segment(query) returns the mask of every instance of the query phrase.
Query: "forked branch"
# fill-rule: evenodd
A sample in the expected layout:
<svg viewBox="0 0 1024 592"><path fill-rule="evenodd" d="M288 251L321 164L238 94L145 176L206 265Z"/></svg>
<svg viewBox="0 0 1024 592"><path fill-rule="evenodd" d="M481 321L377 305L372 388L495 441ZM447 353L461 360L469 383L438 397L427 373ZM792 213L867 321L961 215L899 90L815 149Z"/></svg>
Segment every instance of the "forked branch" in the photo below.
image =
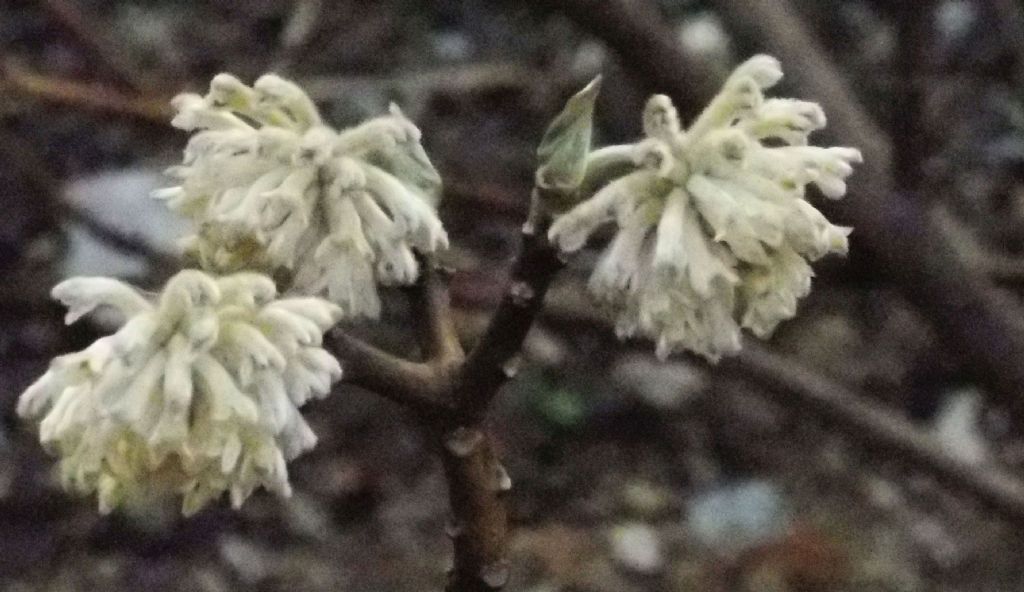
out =
<svg viewBox="0 0 1024 592"><path fill-rule="evenodd" d="M551 281L564 264L546 237L547 224L543 222L526 229L506 293L481 340L465 355L454 326L446 277L423 259L420 281L406 290L424 358L423 363L404 360L335 329L329 336L330 349L345 363L347 381L375 392L416 412L439 449L448 483L452 514L447 532L454 544L454 566L449 575L448 592L479 592L500 590L508 580L506 493L512 488L511 480L498 458L496 445L483 424L485 413L502 385L514 375L521 347L541 308Z"/></svg>

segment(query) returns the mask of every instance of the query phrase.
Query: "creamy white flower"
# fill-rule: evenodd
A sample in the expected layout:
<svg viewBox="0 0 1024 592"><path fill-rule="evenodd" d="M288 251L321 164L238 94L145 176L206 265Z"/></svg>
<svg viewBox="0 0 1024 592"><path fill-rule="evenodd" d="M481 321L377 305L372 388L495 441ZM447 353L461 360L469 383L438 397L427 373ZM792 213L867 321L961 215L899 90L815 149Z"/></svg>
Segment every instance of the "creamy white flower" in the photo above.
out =
<svg viewBox="0 0 1024 592"><path fill-rule="evenodd" d="M338 131L324 125L312 100L296 85L275 75L263 75L250 88L226 73L213 78L208 95L182 94L173 101L178 113L172 124L194 133L187 146L183 164L167 171L181 183L154 193L173 209L193 219L198 232L186 240L186 248L204 268L227 272L254 268L273 274L287 269L299 290L308 293L325 293L349 316L378 317L381 308L376 284L411 284L419 271L414 249L427 254L447 247L449 241L436 212L441 183L420 142L420 130L393 105L390 114L366 122L354 128Z"/></svg>
<svg viewBox="0 0 1024 592"><path fill-rule="evenodd" d="M619 230L599 262L589 283L592 293L618 310L618 334L654 338L659 356L687 349L714 360L739 350L741 327L763 337L769 335L780 321L794 316L798 300L808 294L812 272L808 263L829 253L846 254L849 228L834 226L806 200L806 185L813 184L829 199L844 196L852 165L862 160L858 149L809 147L808 135L825 126L825 115L817 104L791 99L765 99L763 91L781 80L782 72L777 59L758 55L736 68L722 89L687 130L682 128L675 108L666 96L652 96L642 117L646 138L634 145L608 147L591 153L587 170L609 170L616 162L632 160L632 168L556 219L548 232L551 242L567 253L581 249L596 229L613 222Z"/></svg>
<svg viewBox="0 0 1024 592"><path fill-rule="evenodd" d="M183 495L183 512L192 514L227 491L236 508L260 485L285 497L291 492L285 463L312 447L317 439L297 409L311 398L325 396L341 374L340 364L320 346L323 335L341 316L337 306L320 298L278 298L273 280L257 273L242 273L221 277L187 269L174 276L159 295L146 295L119 281L102 278L72 278L55 286L53 296L69 306L69 323L99 306L115 308L126 320L115 334L99 339L84 350L54 358L47 372L23 393L18 404L19 415L40 421L40 439L45 447L60 458L60 472L65 488L83 493L98 492L100 511L165 495Z"/></svg>

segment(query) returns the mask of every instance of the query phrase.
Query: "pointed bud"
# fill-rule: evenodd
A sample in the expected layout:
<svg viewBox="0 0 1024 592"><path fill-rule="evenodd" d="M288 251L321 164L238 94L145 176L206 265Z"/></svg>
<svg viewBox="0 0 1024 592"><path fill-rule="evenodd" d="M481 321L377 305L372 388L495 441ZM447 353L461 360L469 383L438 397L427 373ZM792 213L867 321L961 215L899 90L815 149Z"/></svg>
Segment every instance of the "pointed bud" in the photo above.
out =
<svg viewBox="0 0 1024 592"><path fill-rule="evenodd" d="M539 166L537 171L536 182L538 187L559 196L567 196L575 191L583 180L587 164L587 157L590 151L593 126L593 112L601 81L599 76L578 93L569 99L561 113L557 116L548 128L538 149Z"/></svg>

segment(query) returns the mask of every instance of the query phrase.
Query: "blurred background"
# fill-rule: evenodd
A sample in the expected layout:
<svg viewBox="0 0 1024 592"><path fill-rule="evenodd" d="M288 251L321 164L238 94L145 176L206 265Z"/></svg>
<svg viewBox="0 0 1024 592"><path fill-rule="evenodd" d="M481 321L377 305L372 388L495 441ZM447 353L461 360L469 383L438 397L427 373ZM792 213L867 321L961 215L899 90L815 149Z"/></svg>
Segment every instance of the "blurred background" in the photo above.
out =
<svg viewBox="0 0 1024 592"><path fill-rule="evenodd" d="M448 504L439 465L405 412L381 398L343 385L305 411L321 443L290 466L296 495L283 501L260 492L237 513L221 506L184 521L173 506L141 515L98 516L94 500L65 496L33 433L14 416L15 399L55 355L82 348L105 330L99 323L67 326L47 291L70 275L112 275L155 288L177 267L174 240L186 227L146 195L165 183L160 171L179 160L187 135L168 126L170 97L183 90L204 92L209 78L224 70L249 81L270 70L300 82L336 127L381 114L393 100L423 129L426 148L446 181L441 215L456 245L448 255L460 329L470 343L503 291L528 203L538 141L566 98L599 73L606 77L597 109L597 144L631 141L639 136L642 103L651 91L670 92L688 121L734 64L759 51L779 56L788 75L777 94L823 102L835 132L819 141L862 147L868 162L854 175L846 202L821 205L834 222L856 226L849 258L821 261L814 292L769 343L713 368L688 356L657 363L648 344L619 343L582 290L595 255L584 254L561 276L527 344L522 369L500 398L490 421L515 484L511 497L514 570L510 590L535 592L746 591L999 591L1024 589L1020 527L1024 517L1024 130L1024 3L1014 0L521 0L252 0L245 2L129 0L1 0L0 5L0 548L0 591L421 591L442 589L451 550L443 528ZM380 325L353 328L398 353L409 354L404 305L394 297Z"/></svg>

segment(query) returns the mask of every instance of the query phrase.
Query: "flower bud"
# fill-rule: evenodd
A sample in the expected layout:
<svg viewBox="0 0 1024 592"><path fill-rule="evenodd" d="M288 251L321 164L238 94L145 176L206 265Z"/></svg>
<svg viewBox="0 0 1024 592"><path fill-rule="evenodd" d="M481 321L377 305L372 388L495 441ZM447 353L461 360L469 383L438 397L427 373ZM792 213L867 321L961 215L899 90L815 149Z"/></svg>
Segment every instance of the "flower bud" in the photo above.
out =
<svg viewBox="0 0 1024 592"><path fill-rule="evenodd" d="M536 181L537 187L546 192L563 199L569 197L580 186L587 169L587 159L590 149L593 126L593 114L595 103L600 88L601 78L595 78L592 82L568 100L564 108L547 129L538 149L539 166L537 170Z"/></svg>

